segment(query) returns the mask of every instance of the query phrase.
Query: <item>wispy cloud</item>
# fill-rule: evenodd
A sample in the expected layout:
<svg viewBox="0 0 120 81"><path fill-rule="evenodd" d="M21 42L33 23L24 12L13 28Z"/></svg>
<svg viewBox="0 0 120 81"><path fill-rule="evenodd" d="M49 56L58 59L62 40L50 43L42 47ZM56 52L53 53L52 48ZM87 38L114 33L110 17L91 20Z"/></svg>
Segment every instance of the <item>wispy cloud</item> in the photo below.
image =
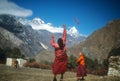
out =
<svg viewBox="0 0 120 81"><path fill-rule="evenodd" d="M6 0L0 0L0 14L9 14L22 17L27 17L32 15L32 10L26 9L24 8L19 6L13 2Z"/></svg>

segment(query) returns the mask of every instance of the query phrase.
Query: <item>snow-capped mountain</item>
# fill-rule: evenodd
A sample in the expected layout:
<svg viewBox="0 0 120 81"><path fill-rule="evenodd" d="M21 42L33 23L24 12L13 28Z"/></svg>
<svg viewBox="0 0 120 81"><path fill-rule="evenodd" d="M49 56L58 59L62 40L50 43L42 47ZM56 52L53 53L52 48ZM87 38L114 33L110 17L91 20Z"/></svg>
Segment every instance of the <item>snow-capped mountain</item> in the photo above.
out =
<svg viewBox="0 0 120 81"><path fill-rule="evenodd" d="M80 35L77 29L73 26L68 32L68 34L69 34L74 37L79 37Z"/></svg>
<svg viewBox="0 0 120 81"><path fill-rule="evenodd" d="M34 18L32 21L34 24L39 25L46 23L45 22L39 18Z"/></svg>
<svg viewBox="0 0 120 81"><path fill-rule="evenodd" d="M32 26L33 29L38 30L46 30L52 33L62 33L63 32L63 28L61 27L55 27L51 25L53 24L49 23L45 23L42 19L38 18L34 18L33 20L28 20L23 18L19 18L19 21L24 25L28 25ZM81 36L78 31L75 27L74 25L73 27L71 27L68 31L67 29L68 34L74 37L78 37Z"/></svg>
<svg viewBox="0 0 120 81"><path fill-rule="evenodd" d="M12 44L13 46L17 46L21 51L24 54L28 56L30 56L30 55L32 56L37 54L43 50L51 50L52 49L52 46L50 45L50 39L51 39L51 36L54 33L55 36L55 42L57 39L62 36L63 28L62 27L57 28L57 27L53 27L51 23L47 23L47 24L43 21L41 19L38 18L36 18L32 20L28 20L24 18L17 18L17 17L11 15L0 15L0 26L2 29L0 29L0 31L2 31L5 30L5 32L2 33L0 33L0 37L2 37L3 41L0 43L0 47L4 47L7 46L7 47L11 47ZM76 43L78 44L79 42L83 41L86 37L82 36L79 35L79 33L76 32L78 32L75 27L74 27L69 30L66 31L70 34L67 35L67 47L73 46L74 44L76 44ZM23 43L15 44L18 43L20 41ZM75 36L72 35L76 35L77 38L75 38ZM17 38L19 41L16 41ZM8 34L11 33L10 36ZM16 41L16 43L13 40L15 40ZM7 34L7 36L4 36L5 35ZM2 36L4 36L4 38ZM2 30L2 29L4 29ZM10 32L8 33L8 32ZM12 36L12 35L14 35ZM11 37L13 37L11 38ZM5 45L5 44L7 44ZM6 41L5 41L6 40ZM4 46L3 46L4 45Z"/></svg>
<svg viewBox="0 0 120 81"><path fill-rule="evenodd" d="M57 39L60 37L63 32L63 27L56 27L51 24L53 23L45 23L42 19L38 18L34 18L33 20L29 20L22 18L18 18L18 22L19 21L24 25L28 25L32 27L33 29L41 31L40 30L42 31L43 30L47 31L51 33L55 33L53 34L57 35L56 38ZM67 40L67 45L70 46L74 45L76 42L76 44L82 41L86 38L85 36L79 33L75 26L71 27L68 31L67 29L67 35L68 33L67 37L68 41Z"/></svg>

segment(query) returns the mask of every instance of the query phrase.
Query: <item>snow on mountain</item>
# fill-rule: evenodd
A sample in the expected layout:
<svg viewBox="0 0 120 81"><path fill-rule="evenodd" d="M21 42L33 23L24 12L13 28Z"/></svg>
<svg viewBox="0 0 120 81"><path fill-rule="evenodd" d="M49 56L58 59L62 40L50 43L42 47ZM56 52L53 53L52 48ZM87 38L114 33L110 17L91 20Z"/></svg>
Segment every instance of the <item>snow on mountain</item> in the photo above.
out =
<svg viewBox="0 0 120 81"><path fill-rule="evenodd" d="M46 30L53 33L62 33L63 32L63 28L61 27L55 27L51 24L53 23L45 23L42 19L38 18L34 18L33 20L28 20L23 18L19 18L19 21L24 25L28 25L32 26L33 29L38 30ZM74 25L73 27L71 27L68 31L67 29L68 34L69 34L74 37L76 37L80 36L79 32L78 31L75 27Z"/></svg>
<svg viewBox="0 0 120 81"><path fill-rule="evenodd" d="M48 46L43 44L43 43L40 42L40 44L44 49L48 49Z"/></svg>
<svg viewBox="0 0 120 81"><path fill-rule="evenodd" d="M24 25L28 25L32 26L33 29L38 30L46 30L53 33L62 33L63 29L64 28L58 27L60 28L52 26L52 24L50 23L45 23L42 19L38 18L34 18L33 20L28 20L23 18L19 18L19 21Z"/></svg>
<svg viewBox="0 0 120 81"><path fill-rule="evenodd" d="M68 32L68 34L69 34L74 37L78 37L80 35L78 31L75 27L74 25Z"/></svg>
<svg viewBox="0 0 120 81"><path fill-rule="evenodd" d="M45 24L45 22L39 18L34 18L32 21L33 23L37 25L44 24Z"/></svg>

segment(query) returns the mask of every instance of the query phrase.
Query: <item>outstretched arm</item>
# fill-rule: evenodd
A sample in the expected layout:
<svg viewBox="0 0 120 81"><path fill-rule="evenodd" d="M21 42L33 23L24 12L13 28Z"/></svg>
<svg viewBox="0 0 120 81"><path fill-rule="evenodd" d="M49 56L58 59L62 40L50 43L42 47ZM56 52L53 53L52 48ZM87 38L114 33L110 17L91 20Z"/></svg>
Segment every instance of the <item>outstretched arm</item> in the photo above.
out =
<svg viewBox="0 0 120 81"><path fill-rule="evenodd" d="M53 36L52 34L50 43L53 47L54 46L54 42L55 44L54 39L54 34Z"/></svg>
<svg viewBox="0 0 120 81"><path fill-rule="evenodd" d="M63 33L62 40L63 38L63 43L66 44L66 38L67 34L66 29L66 25L63 25L64 30L63 28Z"/></svg>
<svg viewBox="0 0 120 81"><path fill-rule="evenodd" d="M54 41L54 34L53 36L52 34L50 43L53 47L57 47L57 45Z"/></svg>

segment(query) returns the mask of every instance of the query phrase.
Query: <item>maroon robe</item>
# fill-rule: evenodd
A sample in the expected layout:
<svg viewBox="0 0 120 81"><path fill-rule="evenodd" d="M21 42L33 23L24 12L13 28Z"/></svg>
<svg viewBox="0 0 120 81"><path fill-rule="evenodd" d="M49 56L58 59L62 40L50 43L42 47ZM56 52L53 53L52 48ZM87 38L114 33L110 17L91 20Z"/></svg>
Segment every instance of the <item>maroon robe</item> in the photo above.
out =
<svg viewBox="0 0 120 81"><path fill-rule="evenodd" d="M66 28L64 28L62 39L63 41L64 46L65 45L63 49L64 50L61 50L58 44L54 42L54 37L52 37L50 44L51 42L51 44L55 49L55 57L52 69L54 75L55 74L61 74L65 73L65 72L67 69L67 64L68 58L66 52Z"/></svg>

